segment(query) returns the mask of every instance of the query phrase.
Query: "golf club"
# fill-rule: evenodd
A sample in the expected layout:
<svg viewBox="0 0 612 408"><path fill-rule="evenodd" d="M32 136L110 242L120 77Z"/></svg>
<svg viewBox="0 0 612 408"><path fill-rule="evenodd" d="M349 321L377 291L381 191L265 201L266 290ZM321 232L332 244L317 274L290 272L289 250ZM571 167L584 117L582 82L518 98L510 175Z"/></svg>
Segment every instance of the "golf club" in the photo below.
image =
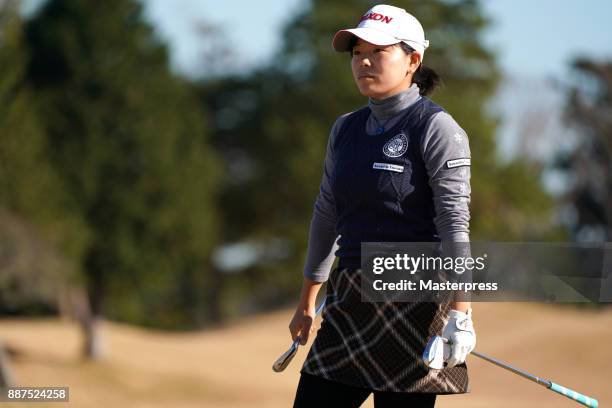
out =
<svg viewBox="0 0 612 408"><path fill-rule="evenodd" d="M529 380L576 401L585 406L594 408L598 408L598 400L579 393L546 379L541 378L514 367L501 361L472 350L471 354ZM426 365L433 369L442 369L444 365L443 360L449 355L448 347L450 344L449 340L440 336L435 336L430 339L423 354L423 358ZM445 343L448 346L444 347Z"/></svg>
<svg viewBox="0 0 612 408"><path fill-rule="evenodd" d="M275 362L272 367L273 371L278 372L282 372L289 364L297 352L299 346L300 340L299 335L293 342L289 349L278 358ZM324 299L317 308L315 314L315 318L319 315L323 308L325 304L326 299Z"/></svg>

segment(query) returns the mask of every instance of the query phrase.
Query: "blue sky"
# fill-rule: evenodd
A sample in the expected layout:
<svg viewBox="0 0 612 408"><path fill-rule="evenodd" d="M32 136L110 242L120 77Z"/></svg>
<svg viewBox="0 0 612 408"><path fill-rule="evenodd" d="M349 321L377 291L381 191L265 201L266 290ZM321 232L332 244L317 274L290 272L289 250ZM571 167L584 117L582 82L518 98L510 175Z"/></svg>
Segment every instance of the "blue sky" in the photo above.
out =
<svg viewBox="0 0 612 408"><path fill-rule="evenodd" d="M187 73L196 71L203 47L201 38L195 28L196 24L203 22L215 24L221 29L235 55L234 65L248 68L265 62L281 44L280 36L283 25L306 3L302 0L261 0L257 1L237 0L229 0L224 2L205 0L141 0L146 6L147 15L154 23L159 33L170 43L174 66ZM247 38L250 46L243 46Z"/></svg>
<svg viewBox="0 0 612 408"><path fill-rule="evenodd" d="M500 65L504 71L512 75L525 76L560 76L565 74L568 63L575 54L581 54L598 57L612 57L612 26L608 21L612 13L612 2L604 0L482 0L483 9L495 22L494 26L483 34L485 42L498 51ZM308 3L304 0L261 0L256 2L244 0L231 0L223 2L207 0L143 0L149 17L155 24L161 35L170 43L175 66L184 72L193 72L202 54L202 41L195 29L196 22L206 22L216 24L222 29L230 44L236 51L236 66L249 67L265 62L279 46L282 26L301 8ZM248 47L241 46L246 38L250 40ZM390 4L401 5L401 1Z"/></svg>
<svg viewBox="0 0 612 408"><path fill-rule="evenodd" d="M484 12L494 20L495 25L483 33L484 41L498 52L500 66L509 75L521 77L563 76L572 57L579 54L601 58L612 58L612 25L608 23L612 12L612 0L481 0ZM147 14L159 33L169 43L174 66L184 73L196 72L202 55L203 41L196 29L196 24L200 22L212 23L221 28L234 52L234 65L247 68L264 63L278 48L281 42L280 36L283 25L299 10L308 4L307 0L226 0L141 0L146 7ZM46 0L24 0L24 9L30 9ZM245 38L249 40L249 47L243 46ZM401 1L388 3L401 6Z"/></svg>
<svg viewBox="0 0 612 408"><path fill-rule="evenodd" d="M586 0L582 1L572 0L484 0L482 3L487 14L495 20L495 25L485 36L485 41L499 50L500 64L504 70L512 74L529 75L538 75L563 74L572 57L578 54L602 58L612 58L612 27L609 22L612 11L612 2L604 0Z"/></svg>

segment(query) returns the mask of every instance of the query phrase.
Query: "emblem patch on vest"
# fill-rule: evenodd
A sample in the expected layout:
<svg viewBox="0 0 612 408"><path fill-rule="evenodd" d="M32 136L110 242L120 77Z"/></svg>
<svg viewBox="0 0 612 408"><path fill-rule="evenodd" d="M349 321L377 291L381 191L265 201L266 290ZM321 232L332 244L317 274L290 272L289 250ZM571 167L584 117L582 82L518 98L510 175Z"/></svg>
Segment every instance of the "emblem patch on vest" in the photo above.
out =
<svg viewBox="0 0 612 408"><path fill-rule="evenodd" d="M386 156L394 158L402 156L407 150L408 146L408 139L404 133L400 133L388 141L383 147L383 152Z"/></svg>

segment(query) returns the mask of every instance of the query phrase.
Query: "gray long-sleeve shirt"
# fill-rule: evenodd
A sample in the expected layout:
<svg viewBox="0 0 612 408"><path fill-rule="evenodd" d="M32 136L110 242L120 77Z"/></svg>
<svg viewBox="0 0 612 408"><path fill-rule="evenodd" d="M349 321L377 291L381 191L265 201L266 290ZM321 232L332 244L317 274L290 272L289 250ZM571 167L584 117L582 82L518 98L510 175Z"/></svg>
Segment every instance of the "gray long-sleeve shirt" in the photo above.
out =
<svg viewBox="0 0 612 408"><path fill-rule="evenodd" d="M469 242L470 169L469 162L471 156L467 134L447 112L440 112L433 115L422 139L421 150L429 178L436 214L434 221L441 241L458 242ZM336 214L334 199L330 187L330 177L334 164L334 140L350 112L339 117L333 125L328 141L320 190L316 200L310 226L307 256L304 271L304 276L319 282L326 281L335 258L335 253L337 249ZM381 101L369 100L368 105L372 112L366 124L366 134L377 137L377 128L381 125L388 129L395 125L402 117L404 110L421 98L418 86L414 83L408 90Z"/></svg>

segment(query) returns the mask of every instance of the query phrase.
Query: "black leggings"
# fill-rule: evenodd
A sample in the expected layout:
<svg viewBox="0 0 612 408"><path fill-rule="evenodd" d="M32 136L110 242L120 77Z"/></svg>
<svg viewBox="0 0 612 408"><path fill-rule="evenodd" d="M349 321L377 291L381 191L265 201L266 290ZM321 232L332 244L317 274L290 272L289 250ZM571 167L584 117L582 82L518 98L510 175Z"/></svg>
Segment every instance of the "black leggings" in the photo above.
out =
<svg viewBox="0 0 612 408"><path fill-rule="evenodd" d="M299 382L294 403L293 408L324 408L328 407L332 408L358 408L365 401L372 392L374 393L374 408L430 408L435 406L436 394L423 394L394 392L372 391L367 389L355 387L332 381L306 373L302 373Z"/></svg>

